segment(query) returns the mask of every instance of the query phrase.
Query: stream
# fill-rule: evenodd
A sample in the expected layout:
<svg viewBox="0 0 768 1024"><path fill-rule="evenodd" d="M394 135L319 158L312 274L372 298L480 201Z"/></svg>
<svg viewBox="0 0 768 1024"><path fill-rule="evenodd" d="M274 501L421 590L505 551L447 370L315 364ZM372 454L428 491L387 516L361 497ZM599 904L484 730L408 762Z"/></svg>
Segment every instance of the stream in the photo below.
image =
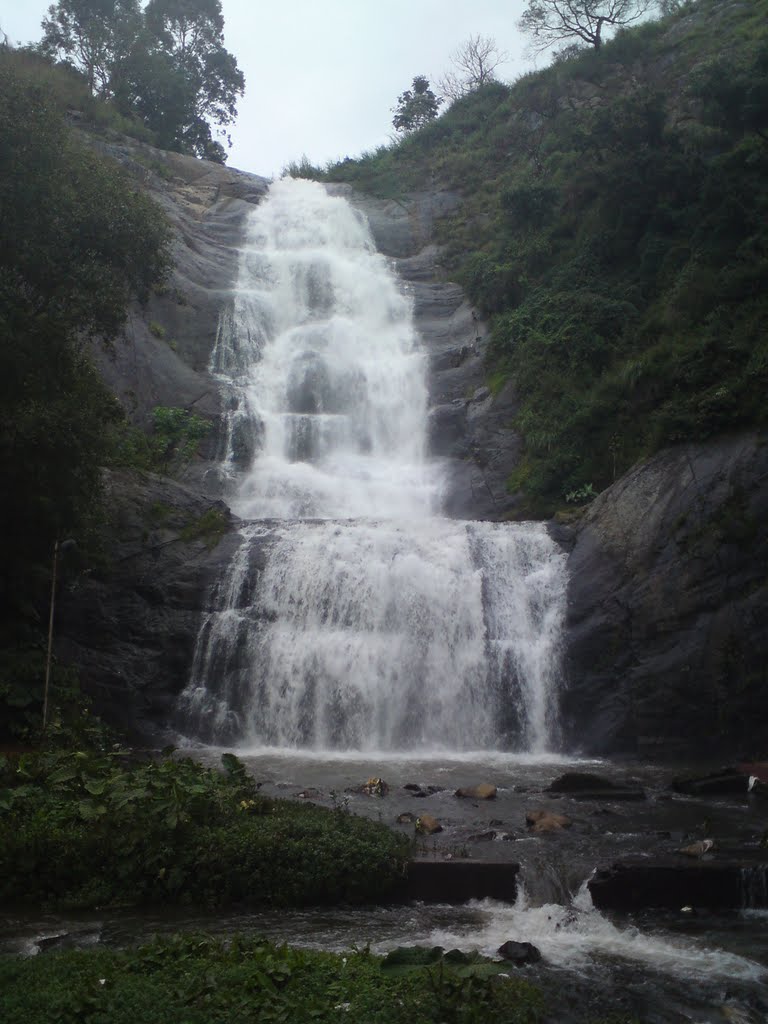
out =
<svg viewBox="0 0 768 1024"><path fill-rule="evenodd" d="M239 749L238 754L269 795L351 810L414 834L413 825L394 825L396 817L406 811L431 813L443 824L444 832L417 840L419 858L463 858L521 863L521 884L514 904L485 899L459 905L415 903L392 906L353 908L343 907L216 914L179 910L0 917L0 952L31 955L53 948L132 945L154 934L200 930L225 937L236 932L258 933L278 942L337 951L366 947L382 953L401 945L438 945L491 955L508 939L534 943L543 955L539 963L516 969L545 989L552 1021L578 1020L582 1014L634 1013L643 1024L734 1021L743 1024L763 1024L768 1018L768 910L747 907L717 914L695 908L627 914L602 912L594 908L586 883L594 869L629 855L668 855L707 832L722 853L754 848L766 825L765 805L748 797L689 797L668 790L676 767L578 760L556 755L434 755L427 757L338 755ZM641 801L579 800L544 792L554 778L569 770L595 772L621 786L642 786L647 798ZM571 829L534 836L525 829L525 810L544 807L573 818ZM484 781L498 786L495 800L458 800L454 789ZM370 776L382 777L390 788L385 796L371 798L358 790ZM217 763L223 748L197 747L183 751L212 764ZM409 783L440 790L422 798L403 788Z"/></svg>

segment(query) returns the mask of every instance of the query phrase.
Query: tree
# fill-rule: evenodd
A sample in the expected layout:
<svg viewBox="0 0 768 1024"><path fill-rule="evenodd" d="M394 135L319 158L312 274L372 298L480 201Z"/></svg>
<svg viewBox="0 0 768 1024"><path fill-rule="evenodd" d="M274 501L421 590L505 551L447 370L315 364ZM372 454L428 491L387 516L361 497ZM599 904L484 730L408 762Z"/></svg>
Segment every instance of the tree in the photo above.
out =
<svg viewBox="0 0 768 1024"><path fill-rule="evenodd" d="M427 78L423 76L415 76L412 82L412 89L406 91L398 97L397 107L393 108L394 116L392 123L397 131L407 134L415 131L436 118L442 100L436 97Z"/></svg>
<svg viewBox="0 0 768 1024"><path fill-rule="evenodd" d="M109 424L121 418L121 409L98 375L89 358L89 340L116 338L125 320L127 304L132 296L145 297L167 268L168 229L160 209L127 180L117 166L95 154L66 127L49 91L27 81L15 70L12 54L0 57L0 307L0 472L5 493L0 508L0 613L29 596L38 566L48 566L54 539L76 534L81 540L98 504L100 469L109 450Z"/></svg>
<svg viewBox="0 0 768 1024"><path fill-rule="evenodd" d="M492 37L484 37L478 34L470 37L451 54L450 60L455 70L447 72L438 82L438 87L443 95L451 100L455 100L495 79L494 70L508 59L508 53L500 50Z"/></svg>
<svg viewBox="0 0 768 1024"><path fill-rule="evenodd" d="M211 125L224 129L235 121L237 98L244 93L244 78L233 55L223 47L224 23L220 0L150 0L143 12L137 0L60 0L51 6L42 24L44 34L39 49L47 57L61 59L83 73L93 94L104 99L114 99L121 112L139 116L156 135L159 146L224 162L224 147L213 138Z"/></svg>
<svg viewBox="0 0 768 1024"><path fill-rule="evenodd" d="M528 6L518 24L519 29L532 37L532 47L535 52L542 52L557 43L579 40L600 50L606 29L625 26L641 18L654 4L656 0L528 0Z"/></svg>
<svg viewBox="0 0 768 1024"><path fill-rule="evenodd" d="M60 0L48 8L48 16L41 22L44 34L38 49L46 56L59 57L83 73L93 94L106 98L112 96L113 75L131 51L141 26L141 11L137 0Z"/></svg>
<svg viewBox="0 0 768 1024"><path fill-rule="evenodd" d="M148 48L159 59L157 66L164 60L166 71L174 71L184 83L185 117L177 126L176 147L203 156L224 159L224 148L213 139L209 121L223 129L234 122L237 114L236 101L244 93L245 81L233 55L226 50L223 43L224 22L220 0L150 0L145 11L146 28L155 45ZM176 88L176 103L183 90ZM153 117L148 117L148 126L153 127Z"/></svg>

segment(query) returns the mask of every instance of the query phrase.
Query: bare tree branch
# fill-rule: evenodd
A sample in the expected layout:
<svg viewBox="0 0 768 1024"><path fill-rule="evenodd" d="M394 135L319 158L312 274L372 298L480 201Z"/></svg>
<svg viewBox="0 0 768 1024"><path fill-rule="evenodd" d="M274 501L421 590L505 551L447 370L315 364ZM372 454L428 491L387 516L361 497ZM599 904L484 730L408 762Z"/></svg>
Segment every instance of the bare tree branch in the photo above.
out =
<svg viewBox="0 0 768 1024"><path fill-rule="evenodd" d="M560 42L578 39L596 49L601 48L606 28L616 28L631 24L641 18L656 4L657 0L528 0L528 5L517 26L531 37L530 49L534 53L540 53Z"/></svg>
<svg viewBox="0 0 768 1024"><path fill-rule="evenodd" d="M445 73L437 82L440 93L451 101L457 99L495 79L494 70L509 59L508 53L499 49L495 39L477 34L470 37L449 56L454 70Z"/></svg>

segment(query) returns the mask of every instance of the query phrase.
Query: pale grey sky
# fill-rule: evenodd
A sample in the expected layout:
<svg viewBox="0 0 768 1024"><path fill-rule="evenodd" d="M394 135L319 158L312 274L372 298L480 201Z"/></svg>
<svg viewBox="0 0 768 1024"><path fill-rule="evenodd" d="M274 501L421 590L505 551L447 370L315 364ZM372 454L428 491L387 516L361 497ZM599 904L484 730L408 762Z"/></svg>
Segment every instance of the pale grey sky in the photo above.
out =
<svg viewBox="0 0 768 1024"><path fill-rule="evenodd" d="M526 0L304 0L223 0L226 45L235 55L246 77L246 94L241 101L228 162L231 166L268 176L279 173L286 163L305 154L315 163L354 155L387 141L391 133L391 109L416 74L426 75L432 82L450 67L450 53L471 35L492 36L511 59L496 72L502 80L511 80L531 66L523 57L525 42L515 27ZM51 0L0 0L0 25L15 45L40 39L40 23Z"/></svg>

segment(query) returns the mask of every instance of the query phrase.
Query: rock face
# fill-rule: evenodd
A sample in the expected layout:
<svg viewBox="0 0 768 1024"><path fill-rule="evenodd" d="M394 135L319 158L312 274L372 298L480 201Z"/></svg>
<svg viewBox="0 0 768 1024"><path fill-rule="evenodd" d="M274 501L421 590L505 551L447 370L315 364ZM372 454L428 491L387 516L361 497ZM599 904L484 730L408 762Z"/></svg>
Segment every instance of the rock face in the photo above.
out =
<svg viewBox="0 0 768 1024"><path fill-rule="evenodd" d="M155 405L181 407L215 419L220 411L220 395L207 370L221 314L230 304L245 216L249 208L262 199L269 185L266 179L188 156L166 152L128 138L110 143L88 134L85 138L99 150L117 161L162 208L171 226L173 271L167 282L152 294L146 307L133 306L124 337L109 355L98 349L95 354L102 374L136 423L149 425Z"/></svg>
<svg viewBox="0 0 768 1024"><path fill-rule="evenodd" d="M239 542L234 519L222 502L209 499L178 483L151 474L122 472L106 474L106 498L111 512L105 561L85 576L64 579L57 605L56 631L58 656L77 665L82 687L94 700L94 710L133 733L154 738L169 727L174 699L188 677L199 627L208 594Z"/></svg>
<svg viewBox="0 0 768 1024"><path fill-rule="evenodd" d="M569 562L568 662L569 688L565 702L566 733L570 745L592 753L634 752L645 756L668 757L695 752L710 756L720 748L730 753L763 751L768 720L768 536L764 527L768 514L768 447L762 437L749 435L667 450L636 467L594 501L579 524Z"/></svg>
<svg viewBox="0 0 768 1024"><path fill-rule="evenodd" d="M512 516L517 500L506 491L506 480L519 460L520 440L510 425L517 408L514 390L509 384L495 397L486 385L485 357L488 341L487 327L475 313L458 285L447 281L439 265L439 250L434 243L434 225L439 218L455 211L460 201L456 194L448 192L412 194L400 201L374 199L360 195L347 186L328 186L331 190L346 196L366 216L378 249L390 258L413 298L415 322L430 357L430 449L433 454L446 460L447 484L444 499L444 514L455 518L499 520Z"/></svg>

